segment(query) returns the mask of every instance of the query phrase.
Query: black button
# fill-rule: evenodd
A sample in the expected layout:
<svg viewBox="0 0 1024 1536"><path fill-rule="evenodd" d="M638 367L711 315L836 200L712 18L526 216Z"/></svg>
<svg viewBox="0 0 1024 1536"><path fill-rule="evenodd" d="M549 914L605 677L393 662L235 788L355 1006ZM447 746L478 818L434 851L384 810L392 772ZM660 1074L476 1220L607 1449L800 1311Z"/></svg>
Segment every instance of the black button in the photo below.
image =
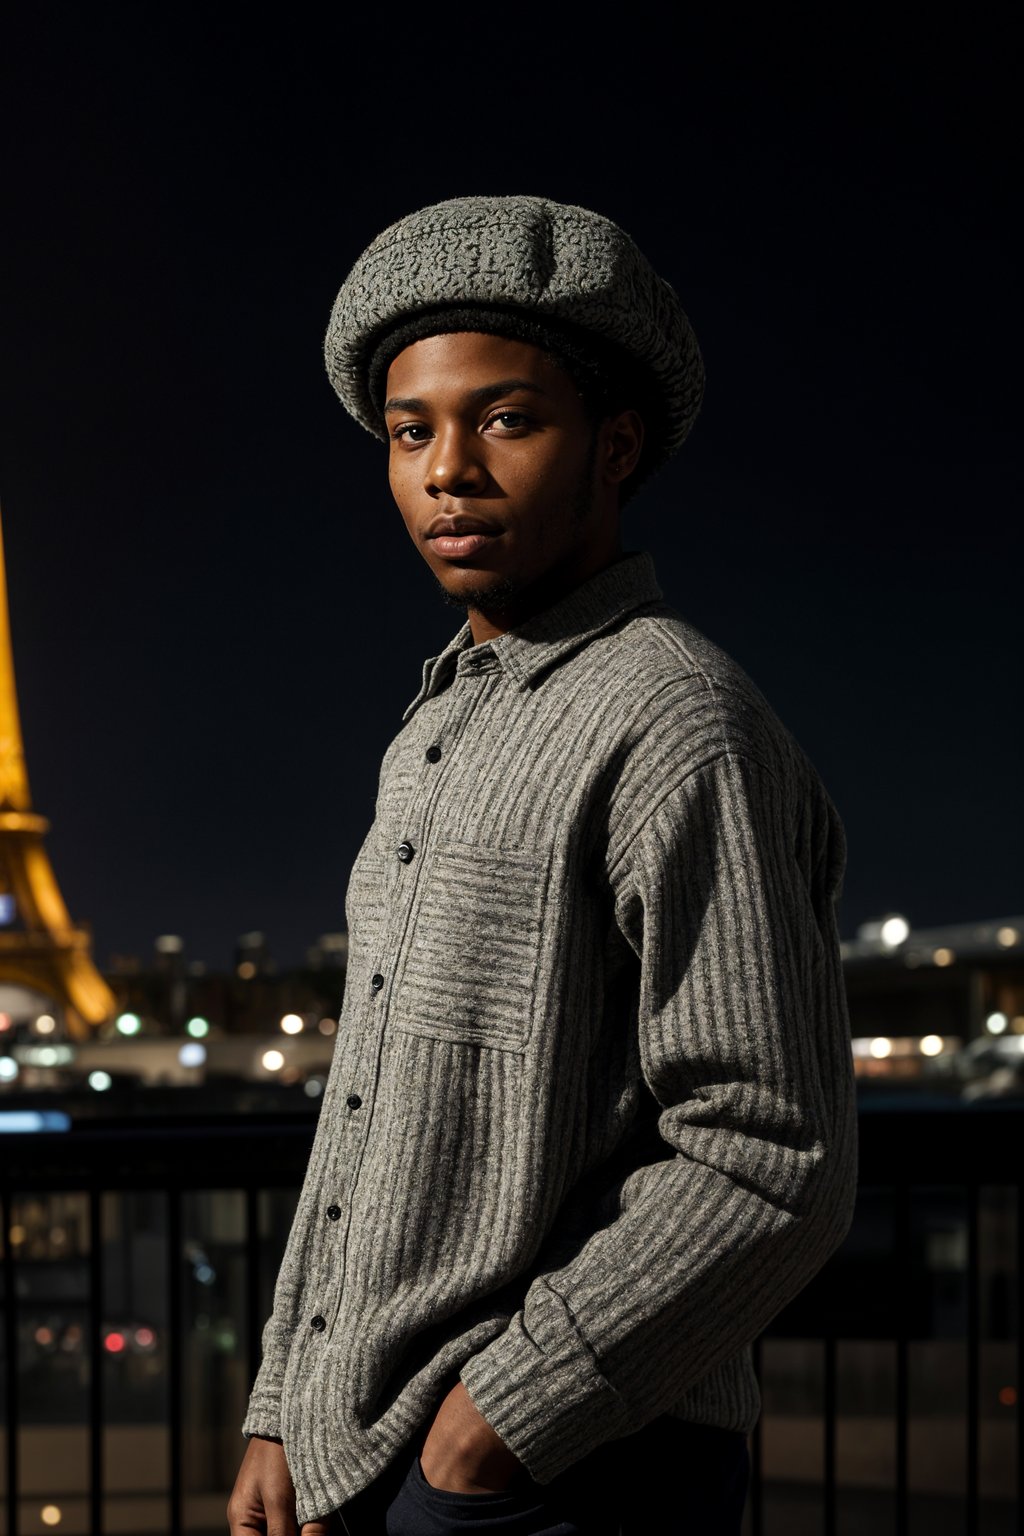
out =
<svg viewBox="0 0 1024 1536"><path fill-rule="evenodd" d="M356 1110L362 1106L362 1098L357 1094L352 1094L347 1097L346 1103L351 1110Z"/></svg>
<svg viewBox="0 0 1024 1536"><path fill-rule="evenodd" d="M374 991L378 991L382 989L384 985L384 979L383 975L379 973L375 973L371 978L371 986Z"/></svg>
<svg viewBox="0 0 1024 1536"><path fill-rule="evenodd" d="M341 1215L341 1208L337 1205L333 1204L326 1207L326 1214L329 1220L336 1221L340 1219Z"/></svg>
<svg viewBox="0 0 1024 1536"><path fill-rule="evenodd" d="M396 852L399 860L407 864L412 860L415 851L412 845L408 841L404 841L397 847Z"/></svg>
<svg viewBox="0 0 1024 1536"><path fill-rule="evenodd" d="M320 1315L316 1315L311 1319L310 1324L311 1329L316 1332L322 1332L326 1327L326 1321L324 1317Z"/></svg>
<svg viewBox="0 0 1024 1536"><path fill-rule="evenodd" d="M432 745L426 749L426 759L431 763L437 763L442 758L442 752L440 747L436 745Z"/></svg>

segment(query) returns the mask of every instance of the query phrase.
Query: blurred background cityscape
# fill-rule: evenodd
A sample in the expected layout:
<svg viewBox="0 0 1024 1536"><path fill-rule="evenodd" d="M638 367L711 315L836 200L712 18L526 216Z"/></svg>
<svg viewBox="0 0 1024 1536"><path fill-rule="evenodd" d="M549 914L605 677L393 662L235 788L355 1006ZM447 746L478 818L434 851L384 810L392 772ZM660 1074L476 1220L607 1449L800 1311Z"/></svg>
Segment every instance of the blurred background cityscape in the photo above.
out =
<svg viewBox="0 0 1024 1536"><path fill-rule="evenodd" d="M72 1009L34 988L0 978L0 1106L43 1109L51 1103L73 1106L75 1119L153 1113L158 1106L177 1111L278 1109L304 1105L314 1111L329 1067L344 988L347 935L342 930L312 939L301 966L277 967L266 934L254 931L238 936L232 965L217 973L190 959L180 935L157 935L149 956L116 955L103 973L111 1010L100 1022L83 1029ZM855 1070L863 1103L977 1103L1024 1100L1024 915L917 930L898 913L861 926L856 938L843 944ZM25 944L11 898L0 896L0 914L9 914L0 932L0 965Z"/></svg>

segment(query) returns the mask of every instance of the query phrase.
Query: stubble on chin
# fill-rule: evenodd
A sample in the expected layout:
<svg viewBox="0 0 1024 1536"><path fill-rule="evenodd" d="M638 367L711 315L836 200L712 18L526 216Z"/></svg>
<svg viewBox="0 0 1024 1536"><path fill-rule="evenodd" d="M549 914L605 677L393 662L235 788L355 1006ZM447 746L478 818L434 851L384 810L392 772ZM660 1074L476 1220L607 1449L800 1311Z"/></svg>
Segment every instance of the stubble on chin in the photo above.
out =
<svg viewBox="0 0 1024 1536"><path fill-rule="evenodd" d="M473 610L486 614L506 612L515 599L517 589L509 577L484 586L464 588L459 594L451 592L435 577L438 590L446 605L466 611Z"/></svg>

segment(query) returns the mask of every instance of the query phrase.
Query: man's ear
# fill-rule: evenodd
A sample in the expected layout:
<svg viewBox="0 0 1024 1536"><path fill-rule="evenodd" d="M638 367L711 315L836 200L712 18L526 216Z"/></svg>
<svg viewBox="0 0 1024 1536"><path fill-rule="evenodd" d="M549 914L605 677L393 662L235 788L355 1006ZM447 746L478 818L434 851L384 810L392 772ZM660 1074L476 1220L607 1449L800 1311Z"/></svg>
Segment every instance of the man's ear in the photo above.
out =
<svg viewBox="0 0 1024 1536"><path fill-rule="evenodd" d="M642 452L644 438L644 426L640 415L634 409L627 409L605 419L599 430L597 461L599 473L606 484L619 486L636 468Z"/></svg>

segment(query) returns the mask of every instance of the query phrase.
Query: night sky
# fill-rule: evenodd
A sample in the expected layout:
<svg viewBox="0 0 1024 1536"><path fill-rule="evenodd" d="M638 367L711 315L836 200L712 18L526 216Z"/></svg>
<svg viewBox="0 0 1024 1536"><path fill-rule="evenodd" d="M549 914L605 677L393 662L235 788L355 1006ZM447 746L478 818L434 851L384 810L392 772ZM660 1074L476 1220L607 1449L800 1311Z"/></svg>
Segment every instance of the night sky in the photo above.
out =
<svg viewBox="0 0 1024 1536"><path fill-rule="evenodd" d="M379 21L315 20L284 7L274 28L249 7L19 6L2 34L4 123L0 480L20 705L35 806L53 822L48 847L73 917L92 923L101 966L115 953L149 954L155 934L181 933L191 958L226 967L239 932L262 928L279 963L293 963L319 934L341 928L347 871L372 815L377 767L429 656L459 627L405 533L387 490L384 448L346 418L326 380L320 351L331 302L352 261L384 225L424 204L465 193L536 193L597 208L624 226L679 292L704 350L706 406L686 447L626 511L625 546L650 549L669 600L744 665L816 763L846 822L850 853L842 930L894 910L921 926L1021 912L1020 492L1011 451L1021 354L1012 207L1018 200L1009 38L974 29L902 37L864 21L717 40L666 27L671 9L624 8L610 26L591 11L378 9Z"/></svg>

